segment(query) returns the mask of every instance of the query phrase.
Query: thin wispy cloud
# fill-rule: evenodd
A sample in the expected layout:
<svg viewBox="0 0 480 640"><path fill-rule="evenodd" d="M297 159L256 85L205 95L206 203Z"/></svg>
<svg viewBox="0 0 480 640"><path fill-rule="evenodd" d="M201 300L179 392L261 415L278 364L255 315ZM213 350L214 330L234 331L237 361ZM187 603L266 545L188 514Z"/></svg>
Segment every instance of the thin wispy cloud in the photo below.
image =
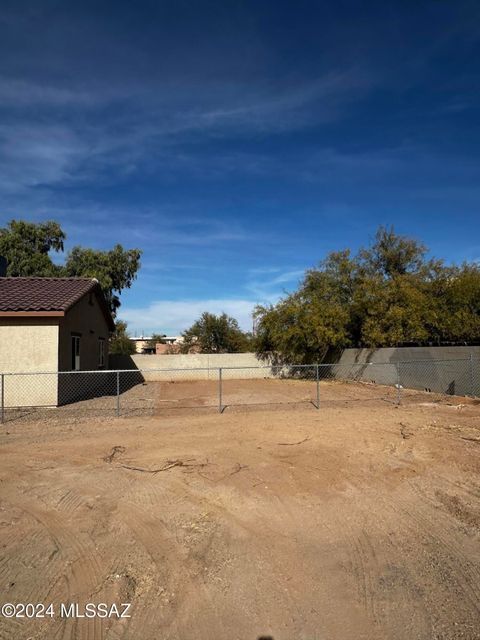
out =
<svg viewBox="0 0 480 640"><path fill-rule="evenodd" d="M93 89L89 90L38 83L33 80L27 80L2 76L0 80L0 103L3 108L11 106L17 109L23 109L27 108L31 111L44 108L61 107L71 107L78 109L89 107L97 107L113 100L113 95L106 95Z"/></svg>
<svg viewBox="0 0 480 640"><path fill-rule="evenodd" d="M246 287L256 299L258 303L265 304L271 304L277 301L287 288L294 289L304 274L305 269L297 269L285 271L278 268L271 269L267 268L265 269L253 269L250 273L250 278L247 282Z"/></svg>
<svg viewBox="0 0 480 640"><path fill-rule="evenodd" d="M256 132L295 131L339 116L344 103L354 98L359 90L366 91L372 84L359 69L332 73L301 86L256 90L252 86L239 87L226 102L220 86L215 87L207 103L200 107L175 100L175 95L166 97L147 91L131 96L126 87L125 93L69 89L62 86L44 86L27 81L0 78L0 105L17 109L15 123L0 129L0 148L9 168L0 187L11 190L40 184L47 186L68 185L95 180L108 181L142 170L152 171L152 156L158 166L204 171L196 156L178 150L194 136L242 135ZM87 109L88 117L82 123L77 114L83 108ZM64 107L60 126L58 111L49 112L52 107ZM223 165L226 169L231 159L223 158ZM114 110L105 117L105 110Z"/></svg>

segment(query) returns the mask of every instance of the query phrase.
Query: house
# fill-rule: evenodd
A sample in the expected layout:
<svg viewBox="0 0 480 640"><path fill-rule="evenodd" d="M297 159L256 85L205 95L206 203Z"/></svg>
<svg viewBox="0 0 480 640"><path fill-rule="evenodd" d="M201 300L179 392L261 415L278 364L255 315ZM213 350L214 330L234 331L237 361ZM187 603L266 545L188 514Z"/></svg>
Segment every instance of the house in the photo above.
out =
<svg viewBox="0 0 480 640"><path fill-rule="evenodd" d="M184 340L182 336L164 336L163 343L156 343L155 348L155 354L159 355L166 354L173 354L180 353L182 344Z"/></svg>
<svg viewBox="0 0 480 640"><path fill-rule="evenodd" d="M108 343L110 334L114 329L114 322L97 279L81 278L0 277L0 373L26 373L27 375L4 375L4 394L5 406L55 406L70 401L73 391L78 395L77 379L52 373L48 375L32 375L33 372L55 372L104 370L108 368Z"/></svg>
<svg viewBox="0 0 480 640"><path fill-rule="evenodd" d="M130 339L133 343L135 347L135 353L144 353L148 352L149 348L149 344L151 340L151 336L146 336L140 335L142 336L138 336L130 337Z"/></svg>
<svg viewBox="0 0 480 640"><path fill-rule="evenodd" d="M163 343L157 343L153 346L152 342L153 336L145 336L144 335L131 337L130 340L135 344L135 352L139 354L161 354L173 351L173 352L178 351L173 347L180 345L183 341L182 336L172 336L162 335Z"/></svg>

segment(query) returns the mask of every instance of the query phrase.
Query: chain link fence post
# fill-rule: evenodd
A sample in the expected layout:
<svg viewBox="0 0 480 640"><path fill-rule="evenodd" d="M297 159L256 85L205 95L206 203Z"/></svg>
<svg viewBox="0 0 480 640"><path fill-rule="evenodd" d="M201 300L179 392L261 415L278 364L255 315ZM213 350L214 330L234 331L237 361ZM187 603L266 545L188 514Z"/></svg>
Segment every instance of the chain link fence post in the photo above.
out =
<svg viewBox="0 0 480 640"><path fill-rule="evenodd" d="M470 353L469 363L470 379L470 396L473 397L475 396L474 387L474 370L473 353Z"/></svg>
<svg viewBox="0 0 480 640"><path fill-rule="evenodd" d="M5 395L4 390L5 392L4 383L4 375L2 372L1 377L1 381L0 385L1 387L0 391L1 399L1 424L4 424L5 420Z"/></svg>
<svg viewBox="0 0 480 640"><path fill-rule="evenodd" d="M317 399L316 406L317 410L321 409L320 408L320 397L319 378L319 366L317 362L316 367L316 397L317 395L316 401Z"/></svg>
<svg viewBox="0 0 480 640"><path fill-rule="evenodd" d="M120 415L120 371L117 371L116 380L116 416L119 417Z"/></svg>
<svg viewBox="0 0 480 640"><path fill-rule="evenodd" d="M222 368L219 368L219 413L222 413L223 409L222 400Z"/></svg>
<svg viewBox="0 0 480 640"><path fill-rule="evenodd" d="M396 369L396 376L397 384L396 382L397 392L397 405L401 405L401 383L400 368L400 364L401 363L397 362L395 363Z"/></svg>

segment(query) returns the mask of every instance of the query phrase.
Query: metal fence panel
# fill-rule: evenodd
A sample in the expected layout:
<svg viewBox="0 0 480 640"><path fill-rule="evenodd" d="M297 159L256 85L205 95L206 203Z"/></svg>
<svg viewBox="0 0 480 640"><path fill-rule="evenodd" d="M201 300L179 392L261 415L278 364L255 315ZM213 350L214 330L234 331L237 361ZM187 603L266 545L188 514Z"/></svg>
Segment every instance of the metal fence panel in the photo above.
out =
<svg viewBox="0 0 480 640"><path fill-rule="evenodd" d="M178 369L140 370L122 371L120 375L121 380L120 410L122 415L154 414L169 411L174 413L182 409L209 409L218 407L218 369L199 368L201 369Z"/></svg>
<svg viewBox="0 0 480 640"><path fill-rule="evenodd" d="M424 361L408 361L399 362L400 382L404 391L405 400L412 401L416 398L424 398L425 394L442 397L446 395L480 397L479 361L472 358L466 360ZM422 394L412 394L411 391L420 391Z"/></svg>
<svg viewBox="0 0 480 640"><path fill-rule="evenodd" d="M269 405L269 406L291 404L312 404L317 407L317 365L266 365L255 367L237 367L233 368L225 367L221 369L221 400L218 407L221 411L238 407Z"/></svg>
<svg viewBox="0 0 480 640"><path fill-rule="evenodd" d="M109 370L92 371L0 373L0 418L1 422L23 419L59 419L69 416L126 416L174 413L178 410L202 409L221 412L239 407L256 406L310 405L316 408L332 406L368 405L376 402L401 403L431 401L432 397L439 398L449 395L480 397L480 359L471 358L461 360L428 360L381 363L324 363L308 365L285 364L250 367L195 368L187 369Z"/></svg>

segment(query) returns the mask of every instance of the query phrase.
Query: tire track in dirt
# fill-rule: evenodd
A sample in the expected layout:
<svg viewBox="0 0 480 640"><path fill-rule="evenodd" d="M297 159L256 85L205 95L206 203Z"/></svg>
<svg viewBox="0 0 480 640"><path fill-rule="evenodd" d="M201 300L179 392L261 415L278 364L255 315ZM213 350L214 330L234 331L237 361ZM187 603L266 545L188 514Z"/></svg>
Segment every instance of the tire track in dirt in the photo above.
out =
<svg viewBox="0 0 480 640"><path fill-rule="evenodd" d="M164 506L163 501L167 494L163 488L160 500L155 489L155 479L150 476L135 477L133 472L118 469L119 473L131 477L131 489L125 493L118 507L118 517L147 555L155 570L153 581L144 591L139 602L138 598L134 603L136 614L135 619L131 623L131 629L133 637L143 632L149 633L151 629L166 629L173 623L174 614L172 610L174 605L168 606L171 602L161 602L160 594L167 594L167 590L172 584L175 595L180 588L180 584L173 579L182 563L169 535L165 535L166 524L156 513L163 512ZM142 625L137 628L138 620L142 620ZM168 594L164 598L169 601Z"/></svg>
<svg viewBox="0 0 480 640"><path fill-rule="evenodd" d="M404 547L406 535L405 523L399 517L391 501L382 499L374 492L358 484L356 488L354 484L346 497L350 504L350 508L339 508L338 513L349 513L348 518L338 517L335 509L330 514L336 532L340 531L340 544L345 546L348 551L347 569L354 577L358 591L358 599L373 622L379 638L399 638L410 637L430 639L429 631L429 611L419 594L418 580L416 576L416 568ZM361 506L357 507L360 502L354 496L361 492L362 497Z"/></svg>
<svg viewBox="0 0 480 640"><path fill-rule="evenodd" d="M329 511L329 517L332 522L332 529L339 532L340 546L346 550L348 559L346 565L353 578L356 588L358 601L373 624L376 634L380 639L379 631L380 617L375 596L374 581L374 576L380 572L379 564L370 539L370 535L365 528L362 528L363 513L353 512L348 519L338 517L335 512Z"/></svg>
<svg viewBox="0 0 480 640"><path fill-rule="evenodd" d="M471 558L465 553L463 545L456 544L452 538L447 538L443 533L445 528L439 524L438 504L429 498L424 491L414 483L409 483L412 489L425 505L428 505L434 512L431 517L425 514L421 513L419 507L410 505L407 501L402 501L404 511L411 517L428 536L430 540L439 541L444 550L451 556L455 557L456 561L450 567L456 571L456 567L459 566L459 585L464 584L468 586L468 591L470 595L464 594L470 599L476 610L480 613L480 567L475 566L471 561Z"/></svg>
<svg viewBox="0 0 480 640"><path fill-rule="evenodd" d="M160 481L160 477L143 482L139 495L125 496L134 500L125 514L124 521L135 530L143 545L156 565L167 570L166 584L173 582L173 589L176 595L174 610L182 609L191 601L200 600L199 611L208 618L210 625L214 619L219 637L223 636L226 632L220 619L217 605L212 602L209 590L205 584L199 558L192 558L191 549L187 548L178 537L178 526L182 531L182 519L178 512L180 506L185 518L184 523L192 522L201 517L200 505L193 500L189 492L189 485L184 474L180 477L175 476L178 470L161 477L167 479L168 489ZM216 531L205 531L207 539L202 541L203 546L202 553L207 552ZM180 566L185 573L183 577L187 576L187 580L180 581L174 577L178 574ZM169 627L173 628L177 625L176 614L168 622ZM159 562L158 549L167 549L167 553L163 553ZM139 529L138 521L147 522L148 526Z"/></svg>
<svg viewBox="0 0 480 640"><path fill-rule="evenodd" d="M478 625L480 621L480 610L478 594L479 572L461 546L453 542L443 534L443 527L436 513L429 517L425 516L405 498L396 495L397 512L402 516L404 529L407 535L418 540L417 545L422 545L423 553L420 564L414 566L414 570L420 573L429 586L425 592L424 598L428 604L430 621L433 627L451 625L451 618L446 620L444 602L449 600L451 593L459 594L455 615L459 637L478 638L476 634L466 636L468 625ZM458 637L456 634L441 636L449 639Z"/></svg>
<svg viewBox="0 0 480 640"><path fill-rule="evenodd" d="M480 490L473 488L465 483L451 480L440 474L431 475L430 482L432 486L429 494L426 488L422 488L417 483L410 481L412 490L418 495L420 499L428 504L435 509L438 509L438 499L429 495L438 491L444 492L449 495L451 490L455 491L455 495L453 497L458 498L458 493L460 493L463 500L467 497L467 501L470 498L480 498Z"/></svg>
<svg viewBox="0 0 480 640"><path fill-rule="evenodd" d="M2 546L4 550L4 557L0 565L0 584L2 584L5 595L12 589L15 596L19 596L17 585L20 581L22 585L21 602L34 602L38 600L37 584L33 581L22 579L33 571L42 570L42 582L46 585L57 576L59 570L58 548L55 542L43 526L39 525L38 521L25 512L14 509L22 514L16 526L1 532ZM19 529L22 535L17 534ZM27 546L25 540L29 541Z"/></svg>
<svg viewBox="0 0 480 640"><path fill-rule="evenodd" d="M216 520L223 524L223 531L239 531L243 537L247 534L250 561L256 566L255 572L260 571L261 565L261 573L268 576L268 592L275 592L275 609L282 613L278 617L284 620L297 621L289 633L293 637L302 633L301 620L305 624L305 601L292 594L292 588L289 564L294 561L285 561L286 556L279 549L294 542L296 545L299 536L298 524L302 519L302 511L288 507L283 497L276 491L270 489L265 497L269 504L269 511L274 519L271 524L262 524L261 530L250 522L255 519L255 512L258 508L260 518L265 504L248 503L247 517L243 516L242 506L237 507L240 513L233 513L221 500L225 497L219 494L212 498L209 492L206 496L203 484L194 488L189 481L188 486L190 494L189 499L192 504L206 505L208 511L216 516ZM295 555L295 573L301 569L297 561L306 562L301 552ZM241 504L243 497L240 493L237 500L231 499L232 504ZM224 485L229 490L236 489L234 485ZM309 573L312 568L305 565L304 570ZM272 539L276 539L276 544L272 546ZM357 633L355 637L367 637ZM286 589L286 584L290 584L291 589ZM278 626L282 627L281 621L277 621ZM216 489L220 489L221 485L216 485ZM322 624L327 624L323 618ZM252 505L255 509L252 513Z"/></svg>
<svg viewBox="0 0 480 640"><path fill-rule="evenodd" d="M165 524L162 518L156 517L152 512L134 503L128 503L128 509L122 514L124 523L129 527L138 543L143 547L156 567L158 584L153 584L143 599L143 604L136 603L136 616L142 620L141 625L142 629L161 629L165 631L171 630L175 625L179 611L187 600L195 601L198 608L197 613L198 619L207 618L214 637L221 637L227 632L220 620L219 612L211 600L199 573L192 572L188 559L188 555L181 545L175 541L175 537ZM163 607L159 606L158 591L159 586L162 593L168 590L167 601ZM141 614L138 610L141 605Z"/></svg>
<svg viewBox="0 0 480 640"><path fill-rule="evenodd" d="M102 556L102 579L94 590L88 593L88 601L121 604L121 602L131 602L136 588L136 578L131 575L131 570L126 567L126 558L132 555L131 543L125 547L125 540L120 534L121 524L118 506L122 496L134 486L134 479L124 476L120 478L115 474L109 473L95 496L91 496L91 487L86 487L84 494L82 485L77 489L70 489L58 500L57 509L72 519L82 520L81 510L85 511L91 524L89 538L99 550L97 554ZM103 633L116 638L120 638L128 635L131 618L119 620L108 618L103 620ZM114 538L108 546L108 550L104 548L104 536L113 534ZM113 472L113 468L109 467L109 472Z"/></svg>
<svg viewBox="0 0 480 640"><path fill-rule="evenodd" d="M80 602L82 596L86 596L95 590L101 581L103 573L99 562L93 541L78 531L67 525L64 518L51 511L41 510L34 504L23 499L15 500L15 506L23 510L30 516L36 520L40 526L44 528L59 550L58 557L62 559L63 565L55 580L56 585L62 578L61 571L64 571L65 584L67 588L67 594L61 594L61 602ZM103 637L103 619L97 617L83 619L80 625L76 619L69 634L71 638L88 640ZM43 575L39 577L43 585ZM61 636L65 639L69 636Z"/></svg>
<svg viewBox="0 0 480 640"><path fill-rule="evenodd" d="M248 527L212 500L206 500L204 492L193 490L192 483L184 477L176 478L169 473L168 492L156 482L149 482L148 489L143 491L142 502L148 510L139 517L135 517L133 521L143 520L148 512L148 518L152 520L152 509L161 509L163 517L158 521L170 543L169 560L174 571L180 566L186 568L189 580L180 586L175 587L177 594L182 593L177 606L185 612L185 602L191 607L189 600L198 599L198 591L202 592L199 607L207 617L205 627L211 626L212 620L216 620L219 635L223 634L223 626L219 617L217 604L212 601L212 585L207 585L201 570L197 565L203 562L207 564L216 531L210 532L208 541L203 540L200 551L186 548L179 540L173 528L166 525L165 516L169 509L168 501L175 508L181 500L186 514L190 513L189 519L206 505L210 514L216 513L215 523L220 523L225 533L231 526L248 534L249 539L258 541L258 530ZM151 532L145 531L139 533L143 544L151 551L154 544L159 545L158 529L155 530L156 539L152 540ZM284 578L276 579L276 572L269 571L269 580L274 582L277 593L284 593ZM264 545L263 556L267 557L267 551L271 550L271 545ZM289 609L296 609L296 603L285 603ZM138 502L131 508L140 513ZM229 527L224 526L226 516ZM175 618L170 624L176 626ZM163 504L167 496L167 505ZM272 528L272 535L276 532ZM170 558L175 558L172 563ZM176 518L172 517L172 523Z"/></svg>

